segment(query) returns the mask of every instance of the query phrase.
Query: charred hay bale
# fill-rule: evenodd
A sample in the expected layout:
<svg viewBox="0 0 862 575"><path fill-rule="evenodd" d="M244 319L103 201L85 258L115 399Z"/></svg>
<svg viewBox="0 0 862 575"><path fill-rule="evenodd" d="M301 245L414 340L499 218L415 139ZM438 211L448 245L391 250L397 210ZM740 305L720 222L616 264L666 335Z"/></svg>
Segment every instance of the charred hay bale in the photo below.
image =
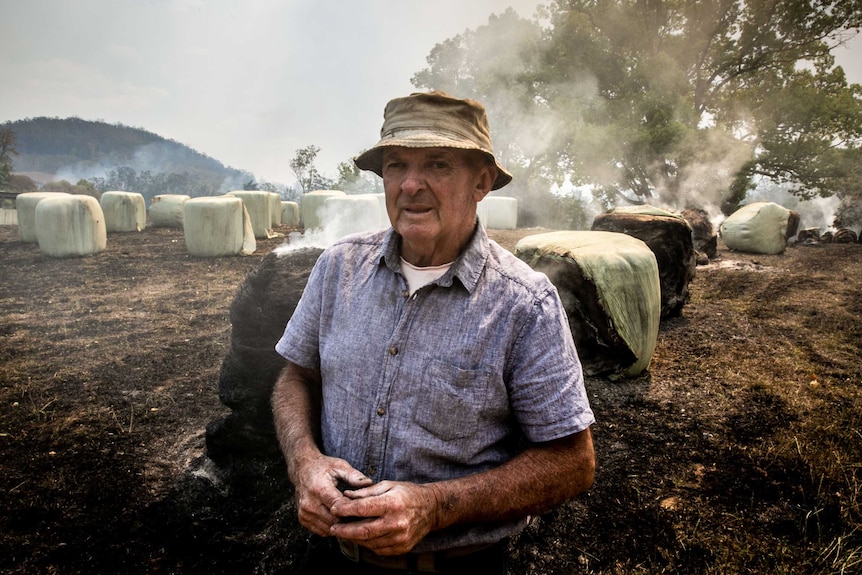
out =
<svg viewBox="0 0 862 575"><path fill-rule="evenodd" d="M660 318L660 293L658 268L655 255L643 241L625 234L601 231L572 231L539 234L522 238L515 247L515 254L533 268L546 274L557 289L566 312L584 372L588 375L635 376L647 369L655 348Z"/></svg>
<svg viewBox="0 0 862 575"><path fill-rule="evenodd" d="M801 230L800 230L797 236L797 245L815 245L821 241L820 231L819 228L806 228Z"/></svg>
<svg viewBox="0 0 862 575"><path fill-rule="evenodd" d="M847 228L841 228L836 230L832 238L832 243L840 244L849 243L857 243L858 238L856 232L851 229Z"/></svg>
<svg viewBox="0 0 862 575"><path fill-rule="evenodd" d="M295 308L310 271L322 250L310 248L283 253L271 252L247 276L231 303L230 318L232 326L230 348L222 363L219 378L219 399L232 412L226 417L212 421L206 428L207 455L219 466L225 466L239 459L281 459L274 430L270 402L273 386L285 362L274 348Z"/></svg>
<svg viewBox="0 0 862 575"><path fill-rule="evenodd" d="M658 267L661 293L661 318L675 317L679 315L690 296L689 285L696 272L697 258L693 243L691 227L683 218L666 211L638 212L615 209L607 213L598 215L593 221L592 230L622 233L642 240L654 253Z"/></svg>
<svg viewBox="0 0 862 575"><path fill-rule="evenodd" d="M687 208L681 212L681 215L691 228L694 248L697 252L704 254L709 259L715 259L717 252L717 241L718 237L717 232L707 212L700 208Z"/></svg>

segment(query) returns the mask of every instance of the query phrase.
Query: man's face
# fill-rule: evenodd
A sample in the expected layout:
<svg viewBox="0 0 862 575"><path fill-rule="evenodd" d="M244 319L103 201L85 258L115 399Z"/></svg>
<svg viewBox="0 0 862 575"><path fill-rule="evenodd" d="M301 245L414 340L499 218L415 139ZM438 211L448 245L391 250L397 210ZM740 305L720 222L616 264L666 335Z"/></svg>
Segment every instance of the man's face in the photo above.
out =
<svg viewBox="0 0 862 575"><path fill-rule="evenodd" d="M471 235L475 224L477 203L488 193L496 175L494 167L482 162L478 154L474 152L449 148L418 148L392 147L383 150L383 178L388 216L393 227L403 238L402 257L417 266L442 265L455 259Z"/></svg>

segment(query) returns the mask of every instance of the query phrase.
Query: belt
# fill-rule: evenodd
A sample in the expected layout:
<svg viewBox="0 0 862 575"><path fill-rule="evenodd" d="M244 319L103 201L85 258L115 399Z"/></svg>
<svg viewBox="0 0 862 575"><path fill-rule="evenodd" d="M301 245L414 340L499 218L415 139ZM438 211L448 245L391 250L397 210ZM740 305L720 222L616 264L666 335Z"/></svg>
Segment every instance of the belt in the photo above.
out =
<svg viewBox="0 0 862 575"><path fill-rule="evenodd" d="M401 555L387 556L381 556L366 548L349 541L338 539L338 544L342 554L352 561L386 569L401 570L408 570L433 573L440 571L451 561L489 548L498 544L494 543L472 545L439 551L417 553L413 552Z"/></svg>

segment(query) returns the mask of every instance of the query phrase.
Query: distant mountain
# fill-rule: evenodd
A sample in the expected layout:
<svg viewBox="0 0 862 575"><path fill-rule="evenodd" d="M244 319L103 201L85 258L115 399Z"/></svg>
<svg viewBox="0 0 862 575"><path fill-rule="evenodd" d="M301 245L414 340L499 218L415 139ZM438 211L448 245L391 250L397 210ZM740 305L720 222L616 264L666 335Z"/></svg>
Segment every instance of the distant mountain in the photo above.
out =
<svg viewBox="0 0 862 575"><path fill-rule="evenodd" d="M39 117L1 124L0 128L10 128L15 132L18 155L13 157L13 172L24 174L45 174L74 183L81 179L86 179L109 186L118 181L117 174L123 174L127 183L129 173L136 175L132 182L144 187L142 182L151 180L170 181L183 189L164 190L159 193L183 193L194 196L219 194L232 189L242 189L244 183L254 178L250 173L226 166L220 162L187 146L139 128L77 118L55 118ZM129 190L151 195L143 190ZM142 181L139 176L146 176Z"/></svg>

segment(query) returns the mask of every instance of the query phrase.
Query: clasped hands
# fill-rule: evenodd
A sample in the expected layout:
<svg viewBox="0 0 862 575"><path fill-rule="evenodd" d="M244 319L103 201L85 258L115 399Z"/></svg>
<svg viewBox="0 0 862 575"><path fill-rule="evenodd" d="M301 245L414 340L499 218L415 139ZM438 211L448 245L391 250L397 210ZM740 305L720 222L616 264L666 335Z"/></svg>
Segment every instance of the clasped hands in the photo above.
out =
<svg viewBox="0 0 862 575"><path fill-rule="evenodd" d="M296 499L300 523L315 534L326 537L333 536L367 547L379 555L396 555L408 552L434 528L437 514L437 499L431 486L405 482L385 481L376 484L344 460L321 455L312 462L306 462L295 477Z"/></svg>

